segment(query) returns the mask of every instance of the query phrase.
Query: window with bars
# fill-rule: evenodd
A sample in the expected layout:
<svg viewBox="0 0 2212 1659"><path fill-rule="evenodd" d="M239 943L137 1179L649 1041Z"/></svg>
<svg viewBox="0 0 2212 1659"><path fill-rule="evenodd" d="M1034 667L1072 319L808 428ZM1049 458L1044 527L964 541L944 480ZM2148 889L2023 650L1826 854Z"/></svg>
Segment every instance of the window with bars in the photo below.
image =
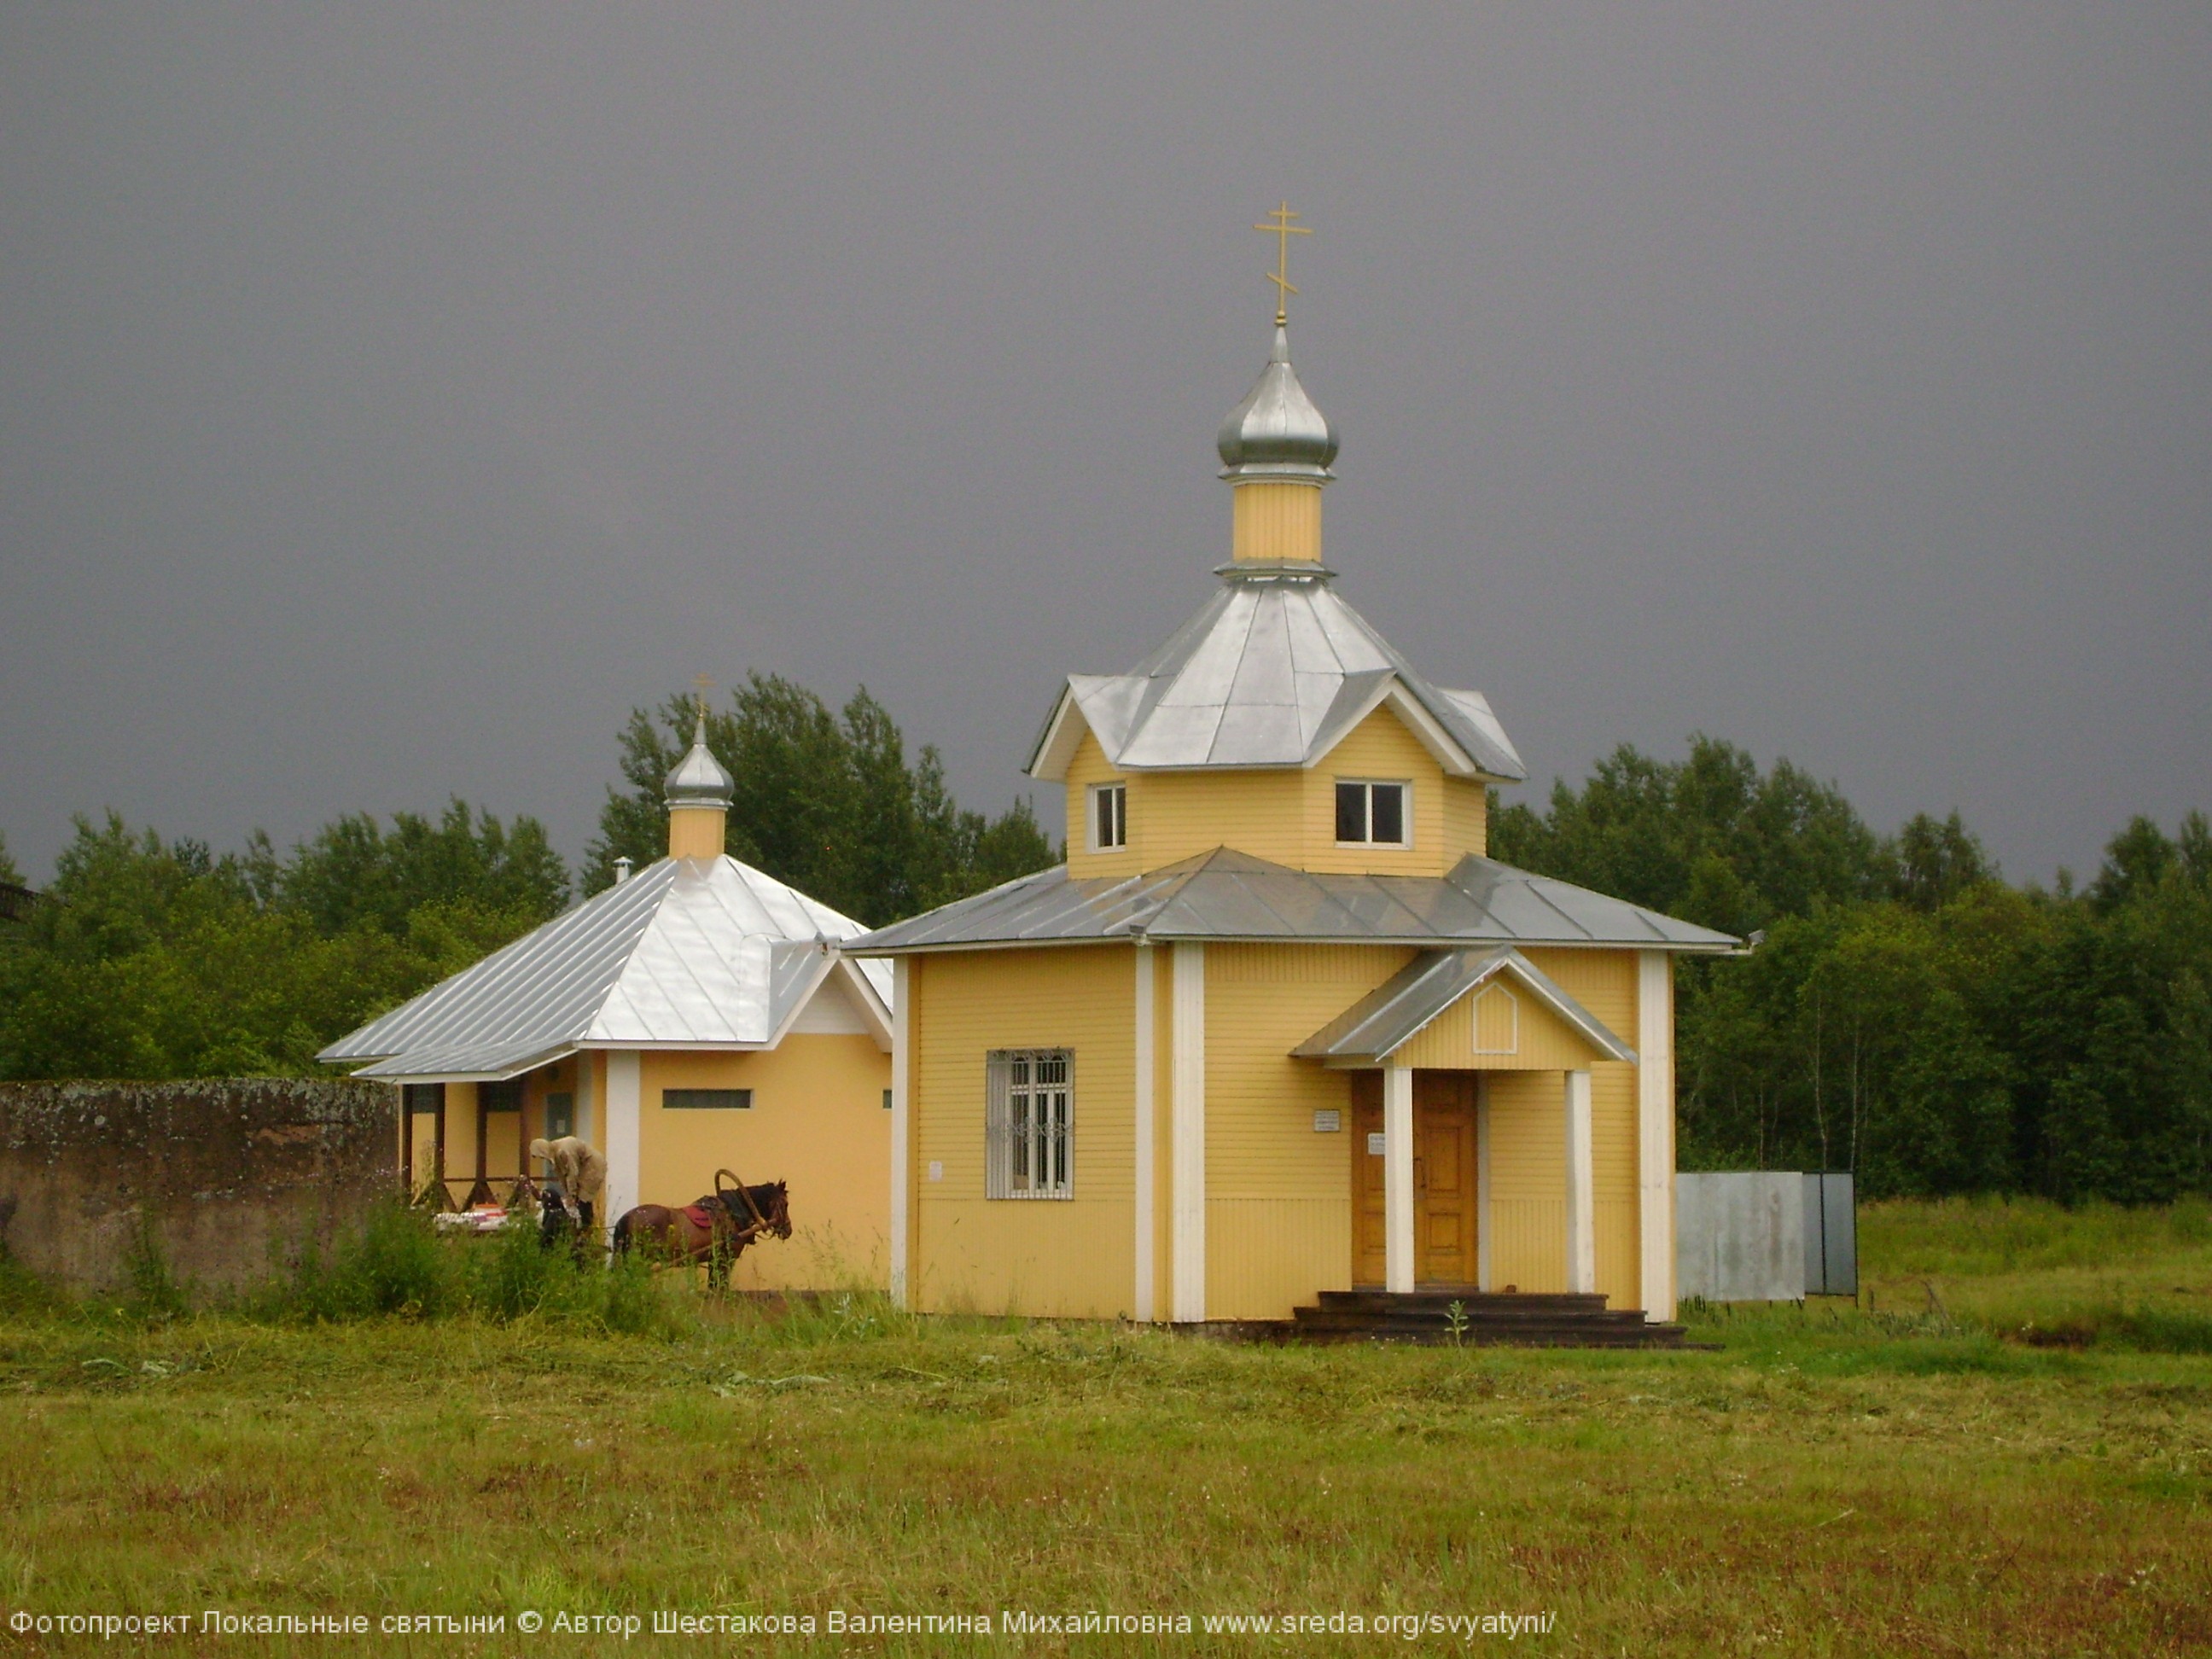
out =
<svg viewBox="0 0 2212 1659"><path fill-rule="evenodd" d="M1090 789L1091 806L1091 848L1094 852L1117 849L1127 846L1127 784L1113 783L1091 786Z"/></svg>
<svg viewBox="0 0 2212 1659"><path fill-rule="evenodd" d="M1401 781L1339 781L1336 785L1336 838L1340 844L1408 845L1410 841L1407 806L1408 785Z"/></svg>
<svg viewBox="0 0 2212 1659"><path fill-rule="evenodd" d="M1063 1199L1072 1197L1072 1050L994 1050L988 1058L987 1194L993 1199Z"/></svg>

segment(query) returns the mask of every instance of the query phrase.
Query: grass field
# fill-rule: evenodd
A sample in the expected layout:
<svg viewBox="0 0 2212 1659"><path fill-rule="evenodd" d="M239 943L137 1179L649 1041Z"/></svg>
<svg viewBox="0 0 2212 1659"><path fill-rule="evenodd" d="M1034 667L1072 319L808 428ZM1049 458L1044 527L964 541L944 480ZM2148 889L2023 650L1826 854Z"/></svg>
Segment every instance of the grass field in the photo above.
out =
<svg viewBox="0 0 2212 1659"><path fill-rule="evenodd" d="M290 1651L319 1645L441 1653L618 1650L1371 1651L1431 1650L1647 1654L2181 1654L2212 1651L2212 1227L2203 1207L2136 1213L1959 1204L1869 1208L1862 1235L1874 1303L1713 1313L1695 1328L1718 1352L1641 1354L1266 1348L1099 1328L910 1321L861 1296L781 1319L699 1305L677 1288L629 1335L577 1311L305 1323L270 1303L254 1316L42 1307L18 1285L0 1336L0 1647L131 1650L132 1641L11 1632L14 1614L188 1613L191 1630L143 1644L162 1651ZM204 1608L257 1613L503 1617L504 1632L325 1642L201 1632ZM1006 1617L1096 1613L1192 1618L1188 1635L1005 1633ZM654 1614L811 1614L810 1636L653 1635ZM990 1638L831 1633L831 1613L988 1616ZM1550 1615L1518 1635L1372 1634L1376 1615ZM1361 1635L1209 1634L1206 1615L1345 1615L1370 1622ZM637 1636L515 1631L523 1613L637 1615Z"/></svg>

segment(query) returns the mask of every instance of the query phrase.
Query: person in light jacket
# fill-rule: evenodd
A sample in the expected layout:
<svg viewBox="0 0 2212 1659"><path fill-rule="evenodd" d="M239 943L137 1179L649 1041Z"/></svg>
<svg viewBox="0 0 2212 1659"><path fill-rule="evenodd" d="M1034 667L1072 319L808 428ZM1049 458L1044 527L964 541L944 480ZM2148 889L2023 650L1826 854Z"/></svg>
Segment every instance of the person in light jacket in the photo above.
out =
<svg viewBox="0 0 2212 1659"><path fill-rule="evenodd" d="M565 1202L575 1206L580 1228L587 1233L593 1226L594 1206L603 1189L607 1170L607 1159L599 1150L573 1134L549 1141L542 1138L531 1141L529 1156L549 1162Z"/></svg>

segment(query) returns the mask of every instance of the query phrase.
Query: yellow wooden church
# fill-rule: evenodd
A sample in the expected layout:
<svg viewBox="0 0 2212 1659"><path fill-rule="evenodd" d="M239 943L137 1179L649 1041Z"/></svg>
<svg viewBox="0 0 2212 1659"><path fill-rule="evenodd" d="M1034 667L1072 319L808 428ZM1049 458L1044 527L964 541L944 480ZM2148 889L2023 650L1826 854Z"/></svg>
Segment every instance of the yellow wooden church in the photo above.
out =
<svg viewBox="0 0 2212 1659"><path fill-rule="evenodd" d="M750 1183L781 1179L789 1185L795 1234L744 1251L732 1277L741 1289L826 1289L883 1282L886 1268L891 975L884 963L856 962L842 951L862 925L723 852L733 781L707 747L703 708L693 744L666 780L670 854L335 1043L318 1057L402 1086L398 1157L405 1187L452 1209L505 1200L526 1174L531 1140L577 1133L603 1150L608 1163L602 1225L641 1201L679 1206L714 1191L720 1168Z"/></svg>
<svg viewBox="0 0 2212 1659"><path fill-rule="evenodd" d="M1071 676L1043 724L1027 770L1066 792L1066 864L848 943L896 964L888 1218L892 1292L911 1308L1183 1322L1285 1319L1329 1291L1595 1292L1656 1322L1674 1316L1674 957L1732 948L1733 939L1486 857L1486 790L1525 773L1485 697L1430 683L1341 597L1322 556L1322 500L1339 441L1299 384L1279 314L1268 364L1218 439L1231 497L1231 555L1214 592L1171 639L1125 674Z"/></svg>

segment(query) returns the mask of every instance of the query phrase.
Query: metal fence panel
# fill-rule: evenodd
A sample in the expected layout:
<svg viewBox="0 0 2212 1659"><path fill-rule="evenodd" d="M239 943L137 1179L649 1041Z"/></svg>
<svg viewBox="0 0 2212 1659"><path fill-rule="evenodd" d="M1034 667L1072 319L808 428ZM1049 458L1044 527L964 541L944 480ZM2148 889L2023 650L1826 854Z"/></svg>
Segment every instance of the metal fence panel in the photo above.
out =
<svg viewBox="0 0 2212 1659"><path fill-rule="evenodd" d="M1805 1295L1856 1295L1855 1178L1847 1171L1803 1176Z"/></svg>

